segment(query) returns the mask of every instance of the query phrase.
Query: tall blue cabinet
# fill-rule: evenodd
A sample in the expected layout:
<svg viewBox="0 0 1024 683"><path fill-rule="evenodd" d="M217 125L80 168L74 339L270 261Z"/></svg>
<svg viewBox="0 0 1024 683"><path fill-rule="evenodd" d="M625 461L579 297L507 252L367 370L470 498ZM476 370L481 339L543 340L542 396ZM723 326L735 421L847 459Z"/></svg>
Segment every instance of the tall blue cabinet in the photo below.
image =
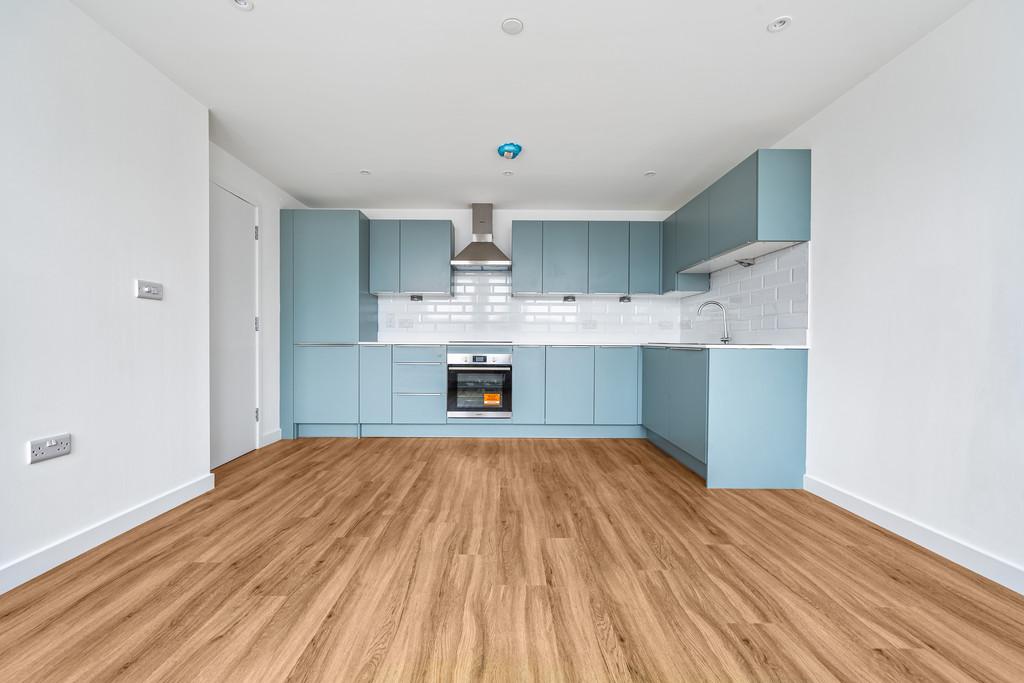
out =
<svg viewBox="0 0 1024 683"><path fill-rule="evenodd" d="M369 221L361 212L352 210L302 210L281 211L281 424L283 437L326 434L350 435L356 430L359 420L359 341L376 341L377 329L377 303L369 291Z"/></svg>

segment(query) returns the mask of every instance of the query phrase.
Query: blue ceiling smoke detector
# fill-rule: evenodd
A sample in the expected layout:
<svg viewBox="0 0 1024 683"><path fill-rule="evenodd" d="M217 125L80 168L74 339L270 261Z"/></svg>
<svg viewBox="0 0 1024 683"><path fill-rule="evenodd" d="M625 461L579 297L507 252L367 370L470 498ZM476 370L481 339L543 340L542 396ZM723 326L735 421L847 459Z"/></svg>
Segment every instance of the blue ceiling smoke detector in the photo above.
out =
<svg viewBox="0 0 1024 683"><path fill-rule="evenodd" d="M507 159L514 159L518 157L522 150L522 146L520 144L513 142L508 142L499 146L497 149L498 154Z"/></svg>

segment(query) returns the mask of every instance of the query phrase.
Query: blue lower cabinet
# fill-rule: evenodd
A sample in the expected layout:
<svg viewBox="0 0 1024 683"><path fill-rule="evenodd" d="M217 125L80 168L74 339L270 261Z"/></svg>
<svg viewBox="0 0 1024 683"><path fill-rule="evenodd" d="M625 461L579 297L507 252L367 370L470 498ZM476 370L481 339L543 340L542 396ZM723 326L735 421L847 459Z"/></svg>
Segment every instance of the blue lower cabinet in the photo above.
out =
<svg viewBox="0 0 1024 683"><path fill-rule="evenodd" d="M424 392L426 393L393 393L393 424L444 424L446 420L446 393Z"/></svg>
<svg viewBox="0 0 1024 683"><path fill-rule="evenodd" d="M548 346L546 350L545 405L545 424L579 425L594 424L594 346Z"/></svg>
<svg viewBox="0 0 1024 683"><path fill-rule="evenodd" d="M357 424L359 420L359 347L353 345L302 345L294 347L294 412L293 423L340 424Z"/></svg>
<svg viewBox="0 0 1024 683"><path fill-rule="evenodd" d="M669 375L669 349L661 347L645 347L642 352L643 356L642 363L643 368L642 389L642 408L643 426L652 432L664 437L667 430L667 420L670 388Z"/></svg>
<svg viewBox="0 0 1024 683"><path fill-rule="evenodd" d="M600 346L595 349L594 382L594 424L616 425L638 424L639 352L638 347L618 347Z"/></svg>
<svg viewBox="0 0 1024 683"><path fill-rule="evenodd" d="M394 362L392 368L392 393L445 393L447 384L447 373L445 364L434 362Z"/></svg>
<svg viewBox="0 0 1024 683"><path fill-rule="evenodd" d="M359 422L366 424L390 424L392 420L392 348L388 345L364 345L359 347L359 359L360 363L359 374Z"/></svg>
<svg viewBox="0 0 1024 683"><path fill-rule="evenodd" d="M668 416L666 433L661 434L701 463L707 463L708 370L709 354L708 349L692 349L683 347L669 349L669 380L671 384Z"/></svg>
<svg viewBox="0 0 1024 683"><path fill-rule="evenodd" d="M512 374L513 416L512 421L516 424L545 424L545 346L515 346L513 352Z"/></svg>

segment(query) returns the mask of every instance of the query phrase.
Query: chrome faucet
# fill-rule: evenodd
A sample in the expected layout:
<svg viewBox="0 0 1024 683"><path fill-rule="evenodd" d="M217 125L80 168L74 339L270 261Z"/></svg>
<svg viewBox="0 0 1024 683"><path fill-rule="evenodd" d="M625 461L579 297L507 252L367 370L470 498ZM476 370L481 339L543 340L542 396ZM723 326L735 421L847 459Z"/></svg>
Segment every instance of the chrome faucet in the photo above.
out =
<svg viewBox="0 0 1024 683"><path fill-rule="evenodd" d="M726 308L722 303L716 300L708 300L701 304L697 311L697 315L700 316L703 310L707 307L713 305L721 309L723 316L724 331L720 341L724 344L729 344L731 340L729 335Z"/></svg>

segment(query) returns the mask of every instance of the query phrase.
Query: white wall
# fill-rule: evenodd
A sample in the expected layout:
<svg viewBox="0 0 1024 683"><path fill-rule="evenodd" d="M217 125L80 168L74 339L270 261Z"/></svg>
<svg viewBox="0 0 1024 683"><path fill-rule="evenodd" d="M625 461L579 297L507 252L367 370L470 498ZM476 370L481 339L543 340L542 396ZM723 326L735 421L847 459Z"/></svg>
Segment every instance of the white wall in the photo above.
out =
<svg viewBox="0 0 1024 683"><path fill-rule="evenodd" d="M304 208L303 204L217 145L210 142L210 180L259 208L260 238L259 242L260 268L259 314L261 322L260 351L260 446L266 445L280 439L280 209L284 208Z"/></svg>
<svg viewBox="0 0 1024 683"><path fill-rule="evenodd" d="M1018 0L978 0L779 143L780 147L813 148L813 253L811 268L812 346L809 371L808 486L1024 592L1024 278L1021 274L1024 237L1024 47L1018 32L1024 23L1024 4Z"/></svg>
<svg viewBox="0 0 1024 683"><path fill-rule="evenodd" d="M0 225L4 245L0 252L0 492L0 592L209 487L208 173L207 110L64 0L8 0L0 5L0 150ZM26 459L27 440L66 431L73 433L74 451L70 456L29 466ZM163 302L133 299L133 278L161 281L167 289Z"/></svg>

